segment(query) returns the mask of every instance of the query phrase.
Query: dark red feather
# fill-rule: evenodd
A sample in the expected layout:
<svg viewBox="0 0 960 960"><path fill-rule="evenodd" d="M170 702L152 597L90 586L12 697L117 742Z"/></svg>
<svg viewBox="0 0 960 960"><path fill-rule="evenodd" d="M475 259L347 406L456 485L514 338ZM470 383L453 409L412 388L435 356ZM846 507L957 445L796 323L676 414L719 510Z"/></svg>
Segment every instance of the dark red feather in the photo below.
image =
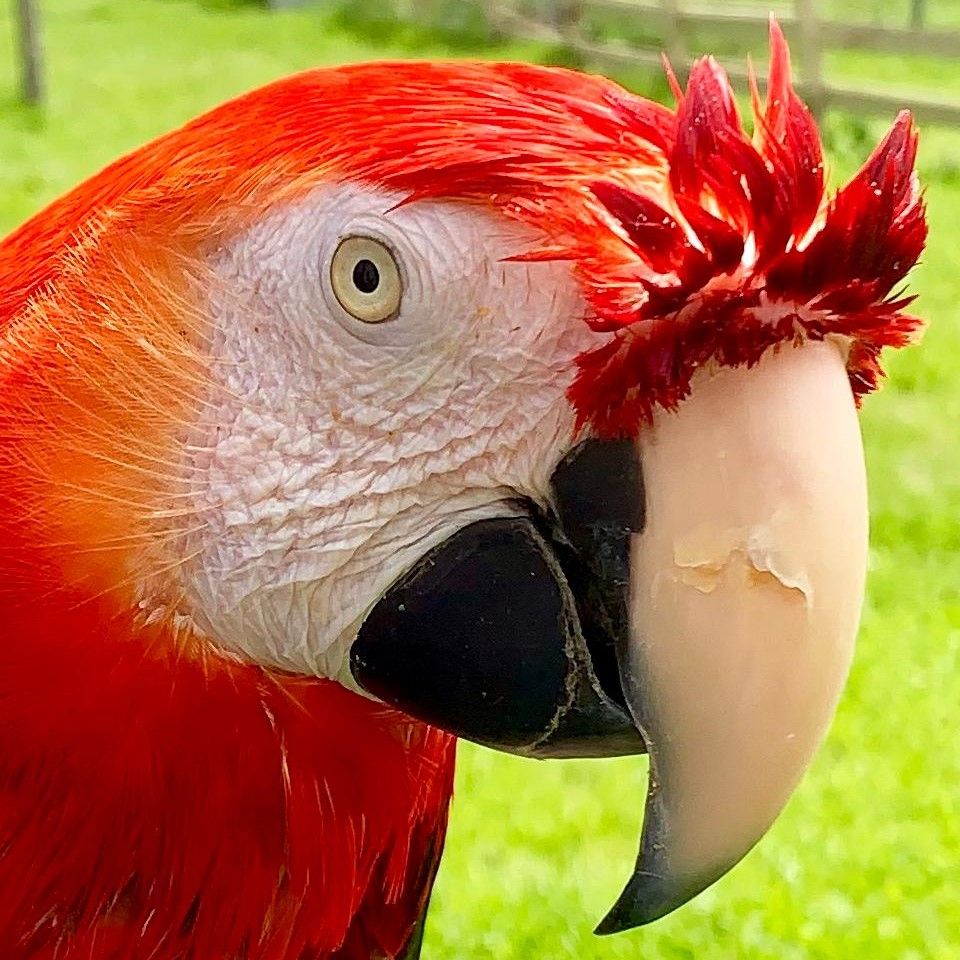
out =
<svg viewBox="0 0 960 960"><path fill-rule="evenodd" d="M858 398L878 384L880 347L909 343L921 322L904 312L911 299L889 297L920 257L926 238L926 221L915 172L917 137L908 114L903 113L854 179L829 202L825 201L822 150L813 118L791 88L788 51L778 26L771 22L771 75L765 109L752 83L756 130L751 140L744 132L727 77L711 57L695 63L678 106L675 140L669 153L669 191L657 200L616 183L597 181L590 188L627 237L621 263L580 255L596 328L613 331L614 340L582 356L571 396L581 419L603 435L631 434L660 407L673 410L688 393L692 374L709 359L732 365L755 363L763 352L779 342L840 336L851 340L848 364L852 389Z"/></svg>

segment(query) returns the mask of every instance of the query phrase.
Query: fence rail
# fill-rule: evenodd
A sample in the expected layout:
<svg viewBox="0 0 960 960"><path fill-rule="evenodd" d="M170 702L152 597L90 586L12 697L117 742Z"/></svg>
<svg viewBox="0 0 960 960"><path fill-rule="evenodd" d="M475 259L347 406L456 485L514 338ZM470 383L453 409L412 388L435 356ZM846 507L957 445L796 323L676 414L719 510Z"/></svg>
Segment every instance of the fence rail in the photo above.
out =
<svg viewBox="0 0 960 960"><path fill-rule="evenodd" d="M833 48L914 54L951 58L960 64L960 31L930 30L911 26L899 28L841 22L818 17L814 0L796 0L765 5L764 13L744 5L728 4L721 9L672 0L554 0L549 5L551 16L523 14L515 2L497 0L489 5L491 21L500 32L519 38L565 46L589 62L614 69L660 63L660 50L665 49L678 73L686 70L693 60L688 50L690 35L696 30L718 32L742 46L756 48L768 21L768 10L772 7L800 58L801 78L797 86L816 114L832 107L853 112L890 114L907 107L921 120L960 126L960 104L922 94L889 92L854 88L827 81L823 71L823 53ZM658 36L659 49L623 40L596 40L584 31L585 16L594 11L614 12L622 16L644 17L644 27ZM747 62L724 59L724 65L734 81L747 78Z"/></svg>

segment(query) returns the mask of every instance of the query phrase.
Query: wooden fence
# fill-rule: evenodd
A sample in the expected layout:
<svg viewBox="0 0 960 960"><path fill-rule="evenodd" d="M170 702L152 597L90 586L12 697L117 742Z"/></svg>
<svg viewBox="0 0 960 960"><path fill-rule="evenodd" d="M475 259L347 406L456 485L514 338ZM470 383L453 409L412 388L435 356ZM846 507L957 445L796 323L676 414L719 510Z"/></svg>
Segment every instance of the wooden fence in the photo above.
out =
<svg viewBox="0 0 960 960"><path fill-rule="evenodd" d="M891 114L907 106L922 121L960 125L960 104L930 96L853 88L829 81L823 74L824 51L839 48L945 57L944 70L960 68L960 31L931 30L914 27L897 28L840 22L819 16L815 0L767 0L763 3L733 2L708 6L680 0L546 0L537 4L518 0L491 0L488 6L491 23L502 34L565 46L589 63L612 69L658 64L664 49L679 73L686 71L696 51L688 50L691 33L709 31L737 42L739 48L762 51L770 10L776 14L798 58L800 71L799 89L815 114L832 107L859 113ZM625 25L633 18L658 39L657 47L614 39L595 39L585 28L589 14L598 12L618 16ZM746 80L747 61L723 61L733 80Z"/></svg>

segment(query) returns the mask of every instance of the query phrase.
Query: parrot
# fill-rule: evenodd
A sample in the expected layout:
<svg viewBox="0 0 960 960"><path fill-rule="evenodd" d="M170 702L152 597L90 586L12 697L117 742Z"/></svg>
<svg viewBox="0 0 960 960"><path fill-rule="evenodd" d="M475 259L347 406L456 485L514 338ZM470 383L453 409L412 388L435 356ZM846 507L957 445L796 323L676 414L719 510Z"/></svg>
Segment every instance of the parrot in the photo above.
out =
<svg viewBox="0 0 960 960"><path fill-rule="evenodd" d="M311 69L236 97L116 161L28 220L0 243L0 957L13 960L414 960L445 841L457 738L533 759L650 755L647 799L618 798L644 819L634 871L598 933L625 931L669 914L725 874L759 841L790 797L827 730L848 672L865 587L868 511L858 403L882 381L881 350L915 342L922 326L903 283L925 247L927 221L916 169L917 131L904 111L850 182L830 190L817 123L792 86L787 41L773 22L767 88L750 79L751 133L723 68L710 56L695 61L683 88L668 66L675 106L648 100L599 75L516 62L394 61Z"/></svg>

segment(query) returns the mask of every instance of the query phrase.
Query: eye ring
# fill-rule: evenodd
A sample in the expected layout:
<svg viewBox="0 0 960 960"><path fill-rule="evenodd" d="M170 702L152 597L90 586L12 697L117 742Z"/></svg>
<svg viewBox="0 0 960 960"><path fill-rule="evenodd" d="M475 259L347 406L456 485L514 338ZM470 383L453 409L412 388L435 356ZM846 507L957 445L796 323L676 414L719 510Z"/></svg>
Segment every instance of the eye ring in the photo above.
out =
<svg viewBox="0 0 960 960"><path fill-rule="evenodd" d="M382 323L397 317L402 302L403 284L400 269L394 254L384 243L371 237L358 235L342 238L333 254L330 266L330 281L333 292L341 307L354 318L364 323L373 324Z"/></svg>

